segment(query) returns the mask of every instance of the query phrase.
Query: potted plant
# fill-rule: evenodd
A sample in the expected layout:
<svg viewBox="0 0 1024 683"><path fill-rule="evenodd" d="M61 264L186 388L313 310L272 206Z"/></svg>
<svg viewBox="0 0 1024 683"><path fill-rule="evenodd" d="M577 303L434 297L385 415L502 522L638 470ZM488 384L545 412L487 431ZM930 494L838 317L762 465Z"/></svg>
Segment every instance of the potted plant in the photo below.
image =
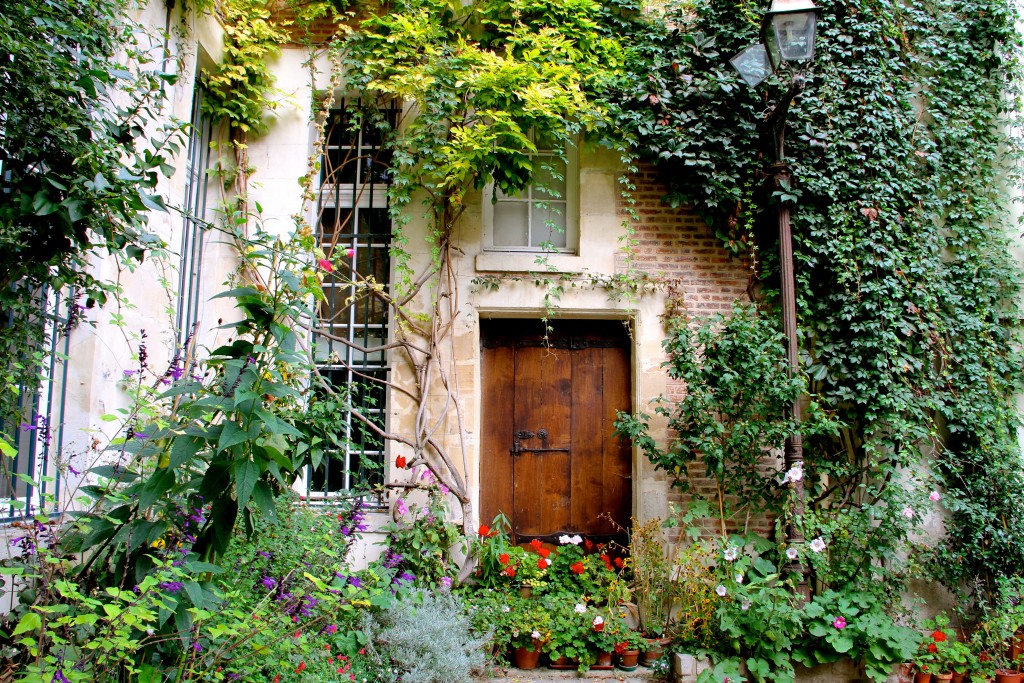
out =
<svg viewBox="0 0 1024 683"><path fill-rule="evenodd" d="M507 624L511 637L509 643L512 650L512 661L514 666L523 669L532 669L536 667L542 650L551 637L551 617L541 604L528 599L511 597L510 600Z"/></svg>
<svg viewBox="0 0 1024 683"><path fill-rule="evenodd" d="M615 644L614 651L618 659L617 666L621 669L627 671L632 671L637 668L640 649L645 643L645 639L637 632L628 628L625 632L620 635L621 640Z"/></svg>
<svg viewBox="0 0 1024 683"><path fill-rule="evenodd" d="M592 629L592 621L597 612L588 606L582 596L565 593L544 595L540 601L550 618L550 637L545 644L544 651L548 656L553 668L579 668L584 671L589 667L590 653L588 646L589 633Z"/></svg>
<svg viewBox="0 0 1024 683"><path fill-rule="evenodd" d="M636 606L640 632L647 639L659 641L663 638L671 621L672 607L672 564L667 555L662 538L661 519L653 519L642 525L635 525L630 532L630 552L626 567L632 571L631 595Z"/></svg>

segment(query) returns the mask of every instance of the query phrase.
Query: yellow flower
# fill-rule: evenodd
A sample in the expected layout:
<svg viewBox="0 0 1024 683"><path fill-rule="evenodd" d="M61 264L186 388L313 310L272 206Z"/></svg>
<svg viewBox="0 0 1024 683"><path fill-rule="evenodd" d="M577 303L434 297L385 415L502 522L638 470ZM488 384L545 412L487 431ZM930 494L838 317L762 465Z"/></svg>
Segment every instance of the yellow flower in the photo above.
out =
<svg viewBox="0 0 1024 683"><path fill-rule="evenodd" d="M166 544L163 538L159 538L151 543L151 547L155 548L160 549L164 548Z"/></svg>

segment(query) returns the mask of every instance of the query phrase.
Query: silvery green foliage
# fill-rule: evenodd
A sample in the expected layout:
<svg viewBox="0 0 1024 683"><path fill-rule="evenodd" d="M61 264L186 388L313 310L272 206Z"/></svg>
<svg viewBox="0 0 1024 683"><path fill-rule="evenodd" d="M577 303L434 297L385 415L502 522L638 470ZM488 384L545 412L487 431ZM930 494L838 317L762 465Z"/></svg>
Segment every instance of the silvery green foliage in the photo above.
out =
<svg viewBox="0 0 1024 683"><path fill-rule="evenodd" d="M420 591L384 610L363 615L360 628L367 636L366 655L370 661L398 673L402 683L457 683L471 680L472 673L482 669L485 661L484 652L487 640L474 633L459 599L446 590L435 593Z"/></svg>

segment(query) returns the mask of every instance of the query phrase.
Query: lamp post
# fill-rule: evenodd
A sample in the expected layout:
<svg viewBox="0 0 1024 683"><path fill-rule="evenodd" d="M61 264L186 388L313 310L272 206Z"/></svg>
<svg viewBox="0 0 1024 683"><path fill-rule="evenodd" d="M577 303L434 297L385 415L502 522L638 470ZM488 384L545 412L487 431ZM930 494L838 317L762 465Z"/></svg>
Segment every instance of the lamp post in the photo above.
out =
<svg viewBox="0 0 1024 683"><path fill-rule="evenodd" d="M790 76L788 89L769 114L762 130L762 142L771 161L769 172L773 190L789 191L792 181L792 173L785 161L784 138L786 119L791 101L802 91L804 83L803 70L811 64L814 54L817 17L820 11L811 0L774 0L762 23L762 43L748 46L729 61L752 88L785 65ZM790 222L791 201L779 201L778 216L781 293L784 332L787 344L788 375L793 378L799 371L797 324L792 234ZM787 527L787 540L790 546L801 545L804 541L797 522L804 514L804 492L802 476L794 477L790 474L803 469L803 450L800 426L802 419L802 397L796 397L791 407L791 416L797 427L793 435L785 443L784 466L792 493L789 523ZM806 596L808 592L806 577L799 564L794 562L788 566L800 576L800 591Z"/></svg>

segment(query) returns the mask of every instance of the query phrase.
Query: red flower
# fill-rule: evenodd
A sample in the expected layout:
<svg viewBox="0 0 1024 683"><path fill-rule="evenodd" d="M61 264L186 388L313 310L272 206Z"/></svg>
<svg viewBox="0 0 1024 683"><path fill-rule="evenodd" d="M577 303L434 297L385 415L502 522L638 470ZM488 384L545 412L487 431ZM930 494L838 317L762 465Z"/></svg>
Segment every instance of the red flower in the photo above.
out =
<svg viewBox="0 0 1024 683"><path fill-rule="evenodd" d="M328 272L333 272L333 267L330 261L326 259L319 259L318 263L322 269Z"/></svg>
<svg viewBox="0 0 1024 683"><path fill-rule="evenodd" d="M542 542L538 539L534 538L530 543L530 545L536 552L540 552L542 548Z"/></svg>
<svg viewBox="0 0 1024 683"><path fill-rule="evenodd" d="M273 683L280 683L280 675L276 675L273 680Z"/></svg>
<svg viewBox="0 0 1024 683"><path fill-rule="evenodd" d="M547 548L540 547L537 552L541 555L540 556L544 558L548 558L550 554L550 550Z"/></svg>
<svg viewBox="0 0 1024 683"><path fill-rule="evenodd" d="M547 560L543 557L538 559L537 564L538 568L544 570L542 569L546 569L547 565Z"/></svg>
<svg viewBox="0 0 1024 683"><path fill-rule="evenodd" d="M503 565L507 565L509 562L509 555L506 553L502 553L499 557L499 562Z"/></svg>
<svg viewBox="0 0 1024 683"><path fill-rule="evenodd" d="M933 653L937 652L937 647L934 643L930 643L927 649L929 653Z"/></svg>
<svg viewBox="0 0 1024 683"><path fill-rule="evenodd" d="M296 669L296 673L300 673L306 669L306 665L304 661L302 661L298 666Z"/></svg>
<svg viewBox="0 0 1024 683"><path fill-rule="evenodd" d="M478 534L483 537L489 537L491 531L489 526L481 524L478 530Z"/></svg>
<svg viewBox="0 0 1024 683"><path fill-rule="evenodd" d="M399 455L396 459L395 463L396 467L400 469L404 469L407 463L407 459L403 456Z"/></svg>
<svg viewBox="0 0 1024 683"><path fill-rule="evenodd" d="M501 573L506 576L510 577L514 577L516 574L516 570L514 566L510 566L503 569Z"/></svg>
<svg viewBox="0 0 1024 683"><path fill-rule="evenodd" d="M627 643L625 642L615 643L614 650L616 654L621 654L627 650Z"/></svg>
<svg viewBox="0 0 1024 683"><path fill-rule="evenodd" d="M941 630L937 630L932 633L932 637L935 642L947 642L947 635Z"/></svg>
<svg viewBox="0 0 1024 683"><path fill-rule="evenodd" d="M588 551L593 549L594 545L592 541L588 539L587 538L584 542L585 547Z"/></svg>
<svg viewBox="0 0 1024 683"><path fill-rule="evenodd" d="M624 563L623 559L621 557L617 557L615 558L614 559L614 564L617 568L621 568L623 567Z"/></svg>
<svg viewBox="0 0 1024 683"><path fill-rule="evenodd" d="M578 575L582 575L585 571L585 567L583 563L578 561L570 566L570 570L574 573Z"/></svg>

